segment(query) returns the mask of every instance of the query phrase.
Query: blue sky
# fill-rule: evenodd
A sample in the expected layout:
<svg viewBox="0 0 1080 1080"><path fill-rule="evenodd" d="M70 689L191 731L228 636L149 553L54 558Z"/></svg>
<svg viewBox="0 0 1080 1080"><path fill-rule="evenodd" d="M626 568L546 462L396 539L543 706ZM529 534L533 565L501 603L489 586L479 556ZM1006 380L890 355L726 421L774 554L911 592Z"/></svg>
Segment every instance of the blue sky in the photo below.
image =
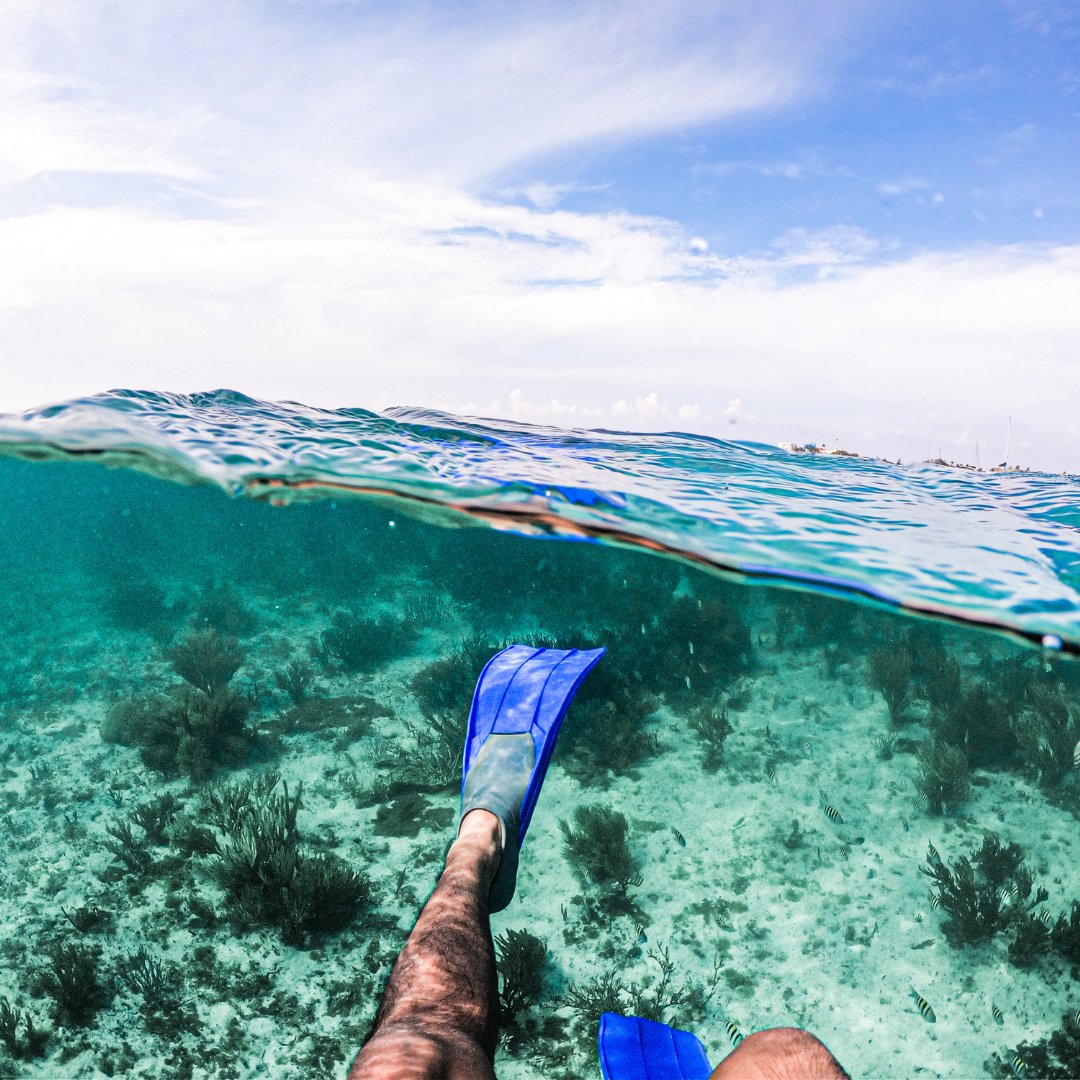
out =
<svg viewBox="0 0 1080 1080"><path fill-rule="evenodd" d="M676 428L750 439L835 442L889 457L1000 461L1010 416L1016 462L1080 471L1075 417L1080 385L1080 8L1057 0L909 3L878 0L676 3L402 3L8 0L0 12L0 406L12 410L121 385L186 391L227 386L255 395L335 406L414 404L563 425Z"/></svg>

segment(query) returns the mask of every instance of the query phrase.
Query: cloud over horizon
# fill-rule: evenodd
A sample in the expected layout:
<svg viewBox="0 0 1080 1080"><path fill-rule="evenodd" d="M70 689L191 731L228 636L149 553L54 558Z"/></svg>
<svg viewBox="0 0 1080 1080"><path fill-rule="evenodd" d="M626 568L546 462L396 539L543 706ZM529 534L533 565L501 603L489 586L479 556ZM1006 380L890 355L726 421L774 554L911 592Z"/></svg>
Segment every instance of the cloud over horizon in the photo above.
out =
<svg viewBox="0 0 1080 1080"><path fill-rule="evenodd" d="M0 409L13 410L121 385L187 391L227 385L253 395L330 406L428 405L566 425L675 427L735 437L848 442L859 451L908 456L997 439L1013 414L1019 458L1044 468L1080 468L1064 387L1076 386L1080 244L1065 242L910 244L899 221L874 231L839 214L827 223L778 224L766 243L735 246L664 209L634 211L619 201L633 177L561 180L553 162L604 148L813 105L871 6L824 4L810 26L795 2L770 8L541 3L495 17L489 4L446 10L413 3L388 16L375 6L327 3L149 6L120 23L103 3L46 0L8 5L0 15L0 98L9 131L0 152ZM803 154L769 153L759 161L705 152L684 168L690 181L799 185L858 181L858 173L809 146ZM948 203L915 165L864 182L870 197L892 204Z"/></svg>

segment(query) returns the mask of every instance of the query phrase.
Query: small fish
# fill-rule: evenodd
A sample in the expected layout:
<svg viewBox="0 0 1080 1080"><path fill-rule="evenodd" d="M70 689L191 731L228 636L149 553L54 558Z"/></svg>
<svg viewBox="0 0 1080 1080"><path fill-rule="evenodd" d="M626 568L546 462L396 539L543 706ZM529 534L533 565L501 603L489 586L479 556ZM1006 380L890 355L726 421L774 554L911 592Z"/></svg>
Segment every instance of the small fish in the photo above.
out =
<svg viewBox="0 0 1080 1080"><path fill-rule="evenodd" d="M850 858L850 848L846 846L842 846L839 852L842 858L846 861Z"/></svg>
<svg viewBox="0 0 1080 1080"><path fill-rule="evenodd" d="M844 820L839 811L833 805L826 805L824 808L824 814L832 820L839 824L843 824Z"/></svg>
<svg viewBox="0 0 1080 1080"><path fill-rule="evenodd" d="M819 797L821 801L827 804L830 802L829 796L825 792L822 788L819 788Z"/></svg>
<svg viewBox="0 0 1080 1080"><path fill-rule="evenodd" d="M672 825L670 830L673 836L681 847L686 847L686 842L685 838L678 828Z"/></svg>
<svg viewBox="0 0 1080 1080"><path fill-rule="evenodd" d="M692 690L691 689L691 680L689 674L685 678L685 684L688 691Z"/></svg>
<svg viewBox="0 0 1080 1080"><path fill-rule="evenodd" d="M910 828L909 821L905 818L902 817L901 819L903 830L906 832L908 832Z"/></svg>
<svg viewBox="0 0 1080 1080"><path fill-rule="evenodd" d="M936 1023L936 1014L927 1000L923 997L912 987L910 990L910 996L914 999L918 1009L921 1014L926 1021L932 1023Z"/></svg>
<svg viewBox="0 0 1080 1080"><path fill-rule="evenodd" d="M1022 1076L1026 1073L1027 1067L1026 1062L1021 1058L1019 1054L1016 1054L1011 1061L1010 1065L1015 1075Z"/></svg>
<svg viewBox="0 0 1080 1080"><path fill-rule="evenodd" d="M867 812L871 812L871 809L868 803L864 800L861 804L862 808L866 810Z"/></svg>
<svg viewBox="0 0 1080 1080"><path fill-rule="evenodd" d="M737 1025L732 1021L729 1020L726 1025L726 1030L728 1035L732 1042L733 1046L737 1046L743 1041L744 1037Z"/></svg>
<svg viewBox="0 0 1080 1080"><path fill-rule="evenodd" d="M1009 887L1003 886L999 891L999 895L1002 903L1010 906L1013 901L1013 895Z"/></svg>
<svg viewBox="0 0 1080 1080"><path fill-rule="evenodd" d="M694 654L694 646L692 641L688 642L689 649L689 653L692 657Z"/></svg>
<svg viewBox="0 0 1080 1080"><path fill-rule="evenodd" d="M771 783L777 783L775 769L770 767L768 771L768 778Z"/></svg>
<svg viewBox="0 0 1080 1080"><path fill-rule="evenodd" d="M738 831L744 824L746 819L744 814L736 821L732 827L732 832L734 833Z"/></svg>
<svg viewBox="0 0 1080 1080"><path fill-rule="evenodd" d="M1004 1017L1002 1012L998 1006L992 1002L991 1005L991 1010L994 1020L1001 1026L1004 1022Z"/></svg>
<svg viewBox="0 0 1080 1080"><path fill-rule="evenodd" d="M939 909L941 905L941 901L940 897L936 894L931 893L929 896L931 907L935 909Z"/></svg>
<svg viewBox="0 0 1080 1080"><path fill-rule="evenodd" d="M642 636L646 636L646 628L644 623L642 623L641 626L641 632Z"/></svg>
<svg viewBox="0 0 1080 1080"><path fill-rule="evenodd" d="M1075 767L1080 768L1080 741L1078 741L1074 749L1073 756L1073 763Z"/></svg>
<svg viewBox="0 0 1080 1080"><path fill-rule="evenodd" d="M1080 1026L1080 1009L1073 1014L1073 1022Z"/></svg>
<svg viewBox="0 0 1080 1080"><path fill-rule="evenodd" d="M941 864L942 860L938 851L931 842L928 841L927 861L933 864Z"/></svg>
<svg viewBox="0 0 1080 1080"><path fill-rule="evenodd" d="M1037 913L1037 918L1049 929L1053 924L1053 918L1047 910L1044 909Z"/></svg>
<svg viewBox="0 0 1080 1080"><path fill-rule="evenodd" d="M638 924L635 929L636 938L638 943L646 943L649 941L643 925Z"/></svg>
<svg viewBox="0 0 1080 1080"><path fill-rule="evenodd" d="M921 950L929 947L935 944L937 939L933 938L927 938L917 944L911 946L912 951L916 951Z"/></svg>
<svg viewBox="0 0 1080 1080"><path fill-rule="evenodd" d="M1000 807L996 811L996 817L999 822L1005 822L1005 816L1004 812Z"/></svg>
<svg viewBox="0 0 1080 1080"><path fill-rule="evenodd" d="M813 749L812 744L810 740L806 740L803 744L803 750L806 755L812 757L813 755Z"/></svg>
<svg viewBox="0 0 1080 1080"><path fill-rule="evenodd" d="M708 675L708 669L704 663L698 661L698 666L702 673Z"/></svg>

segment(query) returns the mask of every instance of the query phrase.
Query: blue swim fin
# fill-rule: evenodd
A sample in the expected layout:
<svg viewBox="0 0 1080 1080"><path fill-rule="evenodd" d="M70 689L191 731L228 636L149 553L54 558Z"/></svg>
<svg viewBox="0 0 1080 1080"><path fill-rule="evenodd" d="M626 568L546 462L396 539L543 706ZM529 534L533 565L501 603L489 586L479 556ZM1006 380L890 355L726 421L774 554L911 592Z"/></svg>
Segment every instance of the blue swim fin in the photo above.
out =
<svg viewBox="0 0 1080 1080"><path fill-rule="evenodd" d="M505 844L499 869L491 891L491 911L506 907L513 895L520 846L526 834L564 716L577 689L606 650L555 650L514 644L492 657L481 673L472 702L464 752L462 790L462 816L479 807L495 813L505 828Z"/></svg>
<svg viewBox="0 0 1080 1080"><path fill-rule="evenodd" d="M599 1025L598 1047L603 1080L707 1080L713 1071L701 1042L691 1033L671 1028L667 1025L638 1017L627 1017L612 1013L603 1013Z"/></svg>

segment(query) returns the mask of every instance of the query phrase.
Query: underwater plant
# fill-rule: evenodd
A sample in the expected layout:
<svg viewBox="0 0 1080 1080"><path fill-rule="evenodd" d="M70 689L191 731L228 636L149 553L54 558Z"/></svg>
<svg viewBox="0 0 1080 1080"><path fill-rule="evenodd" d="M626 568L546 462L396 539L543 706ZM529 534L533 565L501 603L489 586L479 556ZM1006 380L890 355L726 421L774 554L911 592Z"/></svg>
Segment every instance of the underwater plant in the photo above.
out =
<svg viewBox="0 0 1080 1080"><path fill-rule="evenodd" d="M382 800L377 810L372 831L375 835L391 837L416 837L422 829L441 829L450 825L454 817L454 811L448 807L437 808L430 805L423 795L415 791L407 790L392 798Z"/></svg>
<svg viewBox="0 0 1080 1080"><path fill-rule="evenodd" d="M455 651L426 665L411 679L409 687L424 717L452 715L462 716L467 714L477 681L484 666L500 646L481 636L472 636L463 639Z"/></svg>
<svg viewBox="0 0 1080 1080"><path fill-rule="evenodd" d="M891 724L896 728L904 722L904 714L912 699L912 675L913 665L911 652L906 637L870 651L867 658L867 672L869 685L881 694L887 706Z"/></svg>
<svg viewBox="0 0 1080 1080"><path fill-rule="evenodd" d="M57 940L47 949L48 965L40 974L39 985L55 1002L54 1019L59 1026L81 1028L89 1025L97 1012L111 1000L111 988L100 980L98 968L101 953L97 947Z"/></svg>
<svg viewBox="0 0 1080 1080"><path fill-rule="evenodd" d="M535 935L526 930L509 929L494 939L497 952L497 968L500 979L500 1006L506 1018L511 1019L520 1011L538 1000L543 990L543 968L547 953L546 944Z"/></svg>
<svg viewBox="0 0 1080 1080"><path fill-rule="evenodd" d="M959 686L947 701L934 709L935 724L939 738L964 752L971 766L984 768L1009 764L1015 753L1018 744L1013 732L1013 719L1006 699L998 694L992 694L984 684Z"/></svg>
<svg viewBox="0 0 1080 1080"><path fill-rule="evenodd" d="M378 764L388 770L391 787L397 790L410 789L436 792L454 788L461 780L462 758L467 714L458 716L429 717L423 725L404 723L409 742L389 746L385 757Z"/></svg>
<svg viewBox="0 0 1080 1080"><path fill-rule="evenodd" d="M398 615L366 616L346 611L338 611L333 615L330 627L322 635L320 640L322 655L337 661L348 671L352 673L373 671L382 664L406 653L415 640L416 630Z"/></svg>
<svg viewBox="0 0 1080 1080"><path fill-rule="evenodd" d="M1018 843L1002 844L996 834L986 833L980 846L970 857L962 856L947 866L932 845L920 872L931 878L935 886L934 896L947 917L943 925L945 936L953 947L986 941L1015 921L1019 923L1026 912L1044 902L1049 896L1043 888L1038 889L1035 898L1026 905L1033 886L1032 875L1024 865L1025 852ZM1021 946L1017 946L1011 958L1017 964Z"/></svg>
<svg viewBox="0 0 1080 1080"><path fill-rule="evenodd" d="M674 981L676 966L665 945L648 951L648 957L658 968L657 978L650 983L626 981L622 974L622 965L618 964L581 984L572 983L561 999L561 1004L571 1009L584 1029L590 1046L594 1046L600 1016L605 1012L614 1012L690 1028L703 1019L706 1006L715 994L720 981L722 962L714 958L712 974L705 984L693 982L688 976L677 986Z"/></svg>
<svg viewBox="0 0 1080 1080"><path fill-rule="evenodd" d="M254 629L256 622L255 618L231 586L223 582L209 581L203 587L196 601L192 615L192 621L195 625L211 628L225 635L244 636L248 634Z"/></svg>
<svg viewBox="0 0 1080 1080"><path fill-rule="evenodd" d="M277 776L260 784L234 785L206 806L224 834L219 841L214 874L225 895L236 924L278 926L286 944L303 945L309 932L324 933L341 929L353 919L370 899L371 889L367 878L333 854L309 855L300 848L296 821L301 799L301 790L291 797L286 783L277 794Z"/></svg>
<svg viewBox="0 0 1080 1080"><path fill-rule="evenodd" d="M1007 955L1010 962L1019 968L1026 969L1033 967L1038 960L1050 950L1050 931L1045 923L1034 914L1026 913L1016 919L1016 933L1014 939L1008 946Z"/></svg>
<svg viewBox="0 0 1080 1080"><path fill-rule="evenodd" d="M36 1028L31 1014L18 1009L5 997L0 997L0 1042L15 1060L26 1060L43 1056L48 1034ZM24 1034L21 1038L17 1030L23 1026Z"/></svg>
<svg viewBox="0 0 1080 1080"><path fill-rule="evenodd" d="M129 577L114 581L102 600L102 609L113 625L123 630L148 631L155 639L165 636L169 623L176 618L177 612L167 603L165 591L150 577Z"/></svg>
<svg viewBox="0 0 1080 1080"><path fill-rule="evenodd" d="M190 632L163 652L164 658L169 661L174 672L197 689L209 696L222 689L228 684L245 660L245 654L236 639L225 635L211 625Z"/></svg>
<svg viewBox="0 0 1080 1080"><path fill-rule="evenodd" d="M252 705L248 698L227 687L209 693L181 685L169 695L152 694L129 698L114 705L102 723L101 734L105 741L139 748L143 764L168 776L186 775L196 782L207 780L215 767L236 767L248 758L255 742L255 734L246 724Z"/></svg>
<svg viewBox="0 0 1080 1080"><path fill-rule="evenodd" d="M148 843L155 845L165 845L168 841L166 831L180 808L179 799L170 793L165 793L149 801L138 805L131 813L130 817L133 824L142 829Z"/></svg>
<svg viewBox="0 0 1080 1080"><path fill-rule="evenodd" d="M1066 1012L1062 1017L1061 1027L1041 1041L1019 1044L1003 1058L995 1053L985 1064L990 1075L1001 1080L1010 1080L1020 1075L1034 1080L1076 1080L1080 1075L1080 1021L1075 1012Z"/></svg>
<svg viewBox="0 0 1080 1080"><path fill-rule="evenodd" d="M126 822L117 822L106 827L106 832L112 838L103 845L132 872L138 874L144 873L150 869L153 861L151 855L147 852L141 839L135 836L130 825Z"/></svg>
<svg viewBox="0 0 1080 1080"><path fill-rule="evenodd" d="M300 705L306 701L315 683L315 668L309 661L294 658L282 669L274 673L275 683L278 689L286 693L294 705Z"/></svg>
<svg viewBox="0 0 1080 1080"><path fill-rule="evenodd" d="M642 883L637 862L630 851L627 840L629 826L624 814L601 805L578 805L574 811L574 825L561 818L558 825L563 836L563 851L575 874L583 885L612 886L615 890L613 897L625 901L629 888Z"/></svg>
<svg viewBox="0 0 1080 1080"><path fill-rule="evenodd" d="M706 748L701 766L706 773L716 773L722 763L724 742L733 729L728 719L727 709L723 707L707 709L699 706L690 716L689 725L698 735Z"/></svg>
<svg viewBox="0 0 1080 1080"><path fill-rule="evenodd" d="M1016 738L1027 757L1029 764L1036 770L1040 785L1045 788L1056 788L1072 772L1074 750L1080 740L1080 704L1073 700L1064 685L1035 684L1029 690L1029 705L1014 721L1013 728Z"/></svg>
<svg viewBox="0 0 1080 1080"><path fill-rule="evenodd" d="M658 612L657 628L654 633L645 635L637 642L635 650L640 670L649 672L665 696L676 699L688 697L708 698L716 690L750 667L753 660L753 646L750 632L735 607L719 597L698 598L679 595Z"/></svg>
<svg viewBox="0 0 1080 1080"><path fill-rule="evenodd" d="M1070 914L1061 913L1050 931L1051 942L1055 950L1068 962L1073 965L1080 965L1080 900L1072 900Z"/></svg>
<svg viewBox="0 0 1080 1080"><path fill-rule="evenodd" d="M591 788L608 788L614 775L632 775L635 768L660 751L660 744L655 733L647 727L648 719L660 704L659 696L617 663L606 661L596 667L578 692L564 722L561 738L562 747L558 760L562 768L584 786ZM586 648L593 644L583 633L578 638Z"/></svg>
<svg viewBox="0 0 1080 1080"><path fill-rule="evenodd" d="M159 1010L167 1005L174 992L179 980L179 973L174 965L167 965L162 961L152 957L143 947L135 952L124 956L118 970L119 977L128 989L142 997L144 1008L150 1011Z"/></svg>
<svg viewBox="0 0 1080 1080"><path fill-rule="evenodd" d="M953 809L966 800L970 789L970 772L966 756L962 750L938 739L922 742L918 753L919 771L915 781L916 787L925 797L931 813L940 814L946 809Z"/></svg>

